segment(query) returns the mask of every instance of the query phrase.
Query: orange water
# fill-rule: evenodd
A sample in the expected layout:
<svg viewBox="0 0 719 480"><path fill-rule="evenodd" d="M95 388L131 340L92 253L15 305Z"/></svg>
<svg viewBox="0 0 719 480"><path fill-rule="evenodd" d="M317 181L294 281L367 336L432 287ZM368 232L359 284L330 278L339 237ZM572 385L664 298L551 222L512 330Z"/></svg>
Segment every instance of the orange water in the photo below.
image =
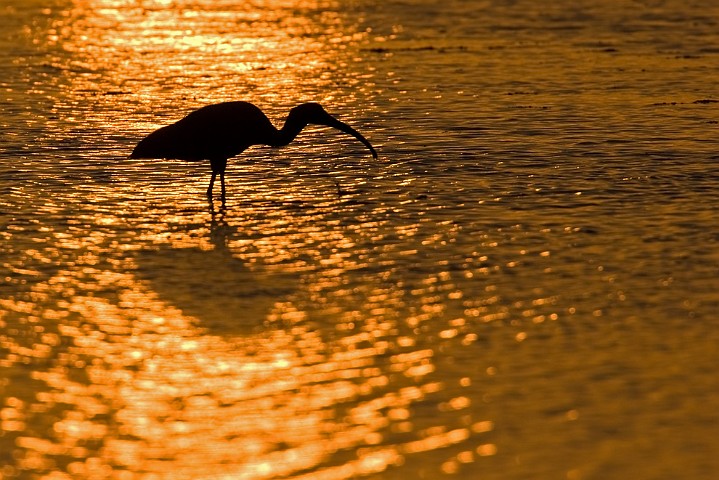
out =
<svg viewBox="0 0 719 480"><path fill-rule="evenodd" d="M345 479L351 478L604 479L706 479L719 469L717 346L719 339L719 163L717 124L719 120L719 8L709 1L560 2L448 1L166 0L5 0L0 12L0 478ZM205 104L243 99L259 105L278 126L297 103L314 100L365 135L381 153L377 162L352 138L314 126L283 150L255 147L229 163L227 208L205 198L210 166L190 162L126 159L142 136Z"/></svg>

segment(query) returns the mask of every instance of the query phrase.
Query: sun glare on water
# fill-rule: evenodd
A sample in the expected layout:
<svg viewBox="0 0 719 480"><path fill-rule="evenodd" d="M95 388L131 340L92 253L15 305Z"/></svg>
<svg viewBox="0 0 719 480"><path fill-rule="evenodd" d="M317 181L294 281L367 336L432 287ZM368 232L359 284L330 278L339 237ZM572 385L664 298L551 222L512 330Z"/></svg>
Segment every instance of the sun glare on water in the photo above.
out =
<svg viewBox="0 0 719 480"><path fill-rule="evenodd" d="M82 478L283 478L342 479L379 472L404 463L409 456L465 442L475 434L491 430L491 422L461 414L472 402L459 393L449 402L432 399L446 385L429 377L436 371L433 348L417 344L410 332L435 315L430 305L405 323L397 309L403 292L379 285L374 289L342 284L347 272L364 268L374 253L357 247L355 239L325 213L292 209L309 195L302 185L287 186L283 198L288 212L279 215L270 201L245 207L231 226L210 220L203 198L188 194L184 166L155 172L151 162L127 163L104 166L110 181L93 170L93 181L79 182L71 200L46 198L39 211L69 217L67 230L47 226L37 233L44 245L26 249L13 269L43 279L27 287L27 298L0 299L0 323L9 334L0 337L3 350L2 367L11 376L32 365L32 392L12 392L0 406L0 423L16 465L1 471L10 478L32 472L45 479ZM69 8L44 12L54 17L46 35L37 37L51 50L47 90L57 90L48 124L82 132L84 145L95 138L121 157L118 147L200 105L241 98L268 106L270 115L280 116L299 100L330 100L334 71L350 62L343 50L366 35L343 26L344 19L320 1L161 1L75 0ZM455 425L415 421L415 410L425 402L459 415ZM450 473L460 464L494 452L490 444L467 450L442 468ZM247 190L248 203L279 186L237 179L234 185ZM306 306L315 304L334 325L331 335L317 328ZM382 223L369 218L360 220L360 230L381 239ZM442 338L473 342L458 321ZM76 162L95 165L99 155L78 147ZM22 267L33 262L60 267L47 274ZM145 187L124 180L133 167L141 173ZM212 289L221 302L200 301ZM366 306L354 307L357 295L368 298ZM212 278L194 278L202 269L212 271ZM160 194L165 211L152 209ZM227 315L237 330L227 335ZM82 116L77 111L88 102L93 106ZM333 203L336 188L323 179L328 188ZM412 235L412 228L397 235Z"/></svg>

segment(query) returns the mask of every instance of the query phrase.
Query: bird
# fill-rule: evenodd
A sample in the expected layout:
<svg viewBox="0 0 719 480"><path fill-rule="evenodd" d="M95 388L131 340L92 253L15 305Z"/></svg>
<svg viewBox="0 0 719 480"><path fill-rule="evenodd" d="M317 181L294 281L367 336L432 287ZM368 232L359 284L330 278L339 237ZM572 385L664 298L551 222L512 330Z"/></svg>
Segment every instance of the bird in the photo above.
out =
<svg viewBox="0 0 719 480"><path fill-rule="evenodd" d="M208 199L212 199L213 187L218 174L220 178L222 199L225 199L225 184L224 175L228 159L238 155L250 146L257 145L268 145L272 147L280 147L288 144L309 124L322 125L332 127L355 137L369 149L374 159L378 154L368 140L353 128L330 115L319 103L311 102L301 104L291 109L281 129L276 128L260 108L246 101L230 101L204 106L194 111L175 123L159 128L148 135L137 144L130 155L131 159L177 159L195 161L209 160L212 173L207 193Z"/></svg>

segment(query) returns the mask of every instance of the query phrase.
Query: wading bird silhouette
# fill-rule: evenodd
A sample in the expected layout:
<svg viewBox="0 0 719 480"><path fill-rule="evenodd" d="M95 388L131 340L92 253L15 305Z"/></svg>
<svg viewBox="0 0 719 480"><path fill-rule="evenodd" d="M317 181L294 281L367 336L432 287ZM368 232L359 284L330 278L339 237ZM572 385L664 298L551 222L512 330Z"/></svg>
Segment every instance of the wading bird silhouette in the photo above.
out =
<svg viewBox="0 0 719 480"><path fill-rule="evenodd" d="M258 107L248 102L236 101L208 105L192 112L182 119L173 124L165 126L151 133L137 144L129 158L150 158L179 159L196 161L210 160L212 174L207 194L211 200L216 175L220 175L222 198L225 199L225 188L224 175L228 159L239 154L252 145L266 145L277 147L288 145L308 124L324 125L335 128L353 136L369 148L373 157L377 159L377 153L370 143L358 132L348 125L336 119L329 114L317 103L305 103L292 108L282 128L278 130Z"/></svg>

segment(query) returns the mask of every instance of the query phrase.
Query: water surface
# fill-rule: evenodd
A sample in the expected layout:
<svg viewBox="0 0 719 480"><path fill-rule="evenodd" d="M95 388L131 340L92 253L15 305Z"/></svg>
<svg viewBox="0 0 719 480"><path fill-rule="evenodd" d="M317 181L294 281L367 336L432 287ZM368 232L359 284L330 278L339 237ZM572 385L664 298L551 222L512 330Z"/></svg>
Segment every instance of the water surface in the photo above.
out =
<svg viewBox="0 0 719 480"><path fill-rule="evenodd" d="M11 0L0 7L0 238L0 477L5 478L323 478L647 479L710 478L719 467L717 349L719 340L718 111L719 9L710 1L554 2L551 6L528 1L256 1ZM201 106L227 100L247 100L259 105L278 126L295 104L314 100L364 134L381 154L374 161L360 143L333 131L313 126L283 150L254 147L229 163L227 204L205 199L210 166L190 162L126 158L141 137Z"/></svg>

